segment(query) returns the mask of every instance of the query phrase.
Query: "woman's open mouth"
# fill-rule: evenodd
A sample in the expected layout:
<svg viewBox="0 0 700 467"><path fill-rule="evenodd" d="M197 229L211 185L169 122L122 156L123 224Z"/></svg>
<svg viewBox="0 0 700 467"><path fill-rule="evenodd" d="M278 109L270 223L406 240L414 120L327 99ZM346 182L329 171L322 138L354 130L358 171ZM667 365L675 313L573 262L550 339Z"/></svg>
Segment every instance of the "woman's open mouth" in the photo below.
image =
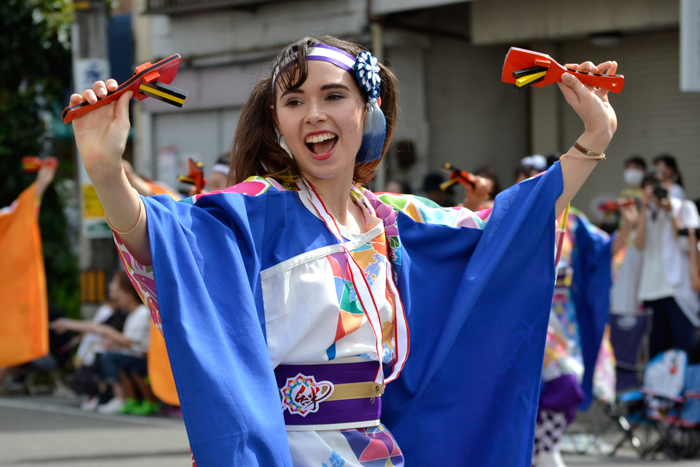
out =
<svg viewBox="0 0 700 467"><path fill-rule="evenodd" d="M336 135L328 132L326 133L317 134L308 136L305 141L306 145L316 159L322 160L328 158L335 147L338 139Z"/></svg>

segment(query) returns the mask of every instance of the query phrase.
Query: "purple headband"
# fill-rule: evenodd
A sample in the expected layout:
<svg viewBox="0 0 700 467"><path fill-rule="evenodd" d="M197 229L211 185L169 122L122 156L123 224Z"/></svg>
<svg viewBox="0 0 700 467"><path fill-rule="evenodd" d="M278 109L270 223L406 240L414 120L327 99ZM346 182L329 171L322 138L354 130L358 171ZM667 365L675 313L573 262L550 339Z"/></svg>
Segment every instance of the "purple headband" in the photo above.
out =
<svg viewBox="0 0 700 467"><path fill-rule="evenodd" d="M326 61L354 75L354 66L357 59L349 53L335 47L323 44L318 44L309 48L307 55L307 61L313 60ZM275 88L277 80L282 71L292 64L297 62L297 56L291 56L286 61L276 68L273 74L273 89Z"/></svg>

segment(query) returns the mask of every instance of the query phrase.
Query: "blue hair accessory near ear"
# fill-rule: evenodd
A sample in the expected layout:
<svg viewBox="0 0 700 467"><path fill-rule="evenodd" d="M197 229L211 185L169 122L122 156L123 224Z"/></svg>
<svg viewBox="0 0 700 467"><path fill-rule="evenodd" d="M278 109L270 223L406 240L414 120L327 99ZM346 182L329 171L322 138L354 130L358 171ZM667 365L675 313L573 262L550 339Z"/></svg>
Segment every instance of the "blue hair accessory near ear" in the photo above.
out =
<svg viewBox="0 0 700 467"><path fill-rule="evenodd" d="M376 58L367 51L363 51L357 57L354 68L356 78L362 90L367 94L368 100L362 143L356 159L357 162L364 163L376 161L381 157L386 134L386 119L378 104L381 80L379 74L380 70Z"/></svg>
<svg viewBox="0 0 700 467"><path fill-rule="evenodd" d="M379 68L376 57L372 56L369 51L363 51L358 56L355 63L355 73L360 86L366 93L369 98L379 98L380 85L381 81L379 75L380 68Z"/></svg>

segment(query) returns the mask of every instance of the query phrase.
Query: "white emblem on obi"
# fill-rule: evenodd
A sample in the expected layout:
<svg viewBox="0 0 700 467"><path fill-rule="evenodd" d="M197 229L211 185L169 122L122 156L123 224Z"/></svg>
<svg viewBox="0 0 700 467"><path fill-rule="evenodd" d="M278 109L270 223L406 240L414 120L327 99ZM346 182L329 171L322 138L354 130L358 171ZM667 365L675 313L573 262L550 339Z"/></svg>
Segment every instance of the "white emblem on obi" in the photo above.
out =
<svg viewBox="0 0 700 467"><path fill-rule="evenodd" d="M334 386L331 382L327 381L316 382L313 376L306 376L300 373L295 378L288 378L286 384L280 391L282 398L282 410L288 410L290 414L300 415L304 418L307 414L317 412L321 402L327 399L333 394Z"/></svg>

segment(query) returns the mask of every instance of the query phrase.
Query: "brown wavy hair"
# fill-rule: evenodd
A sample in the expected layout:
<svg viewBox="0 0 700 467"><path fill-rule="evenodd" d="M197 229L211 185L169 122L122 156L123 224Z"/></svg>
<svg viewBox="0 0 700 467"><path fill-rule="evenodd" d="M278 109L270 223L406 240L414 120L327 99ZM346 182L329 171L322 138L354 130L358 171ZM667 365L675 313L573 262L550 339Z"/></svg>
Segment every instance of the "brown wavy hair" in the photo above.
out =
<svg viewBox="0 0 700 467"><path fill-rule="evenodd" d="M295 161L281 145L271 109L277 110L272 77L265 77L257 82L242 111L233 141L228 182L229 186L239 183L253 175L271 177L282 183L295 182L301 178L301 173ZM307 53L310 48L318 44L329 45L345 51L355 56L366 49L359 45L330 36L321 36L314 38L306 37L286 46L274 61L272 71L278 69L291 57L296 57L296 62L284 68L277 79L279 84L287 89L298 89L305 81L308 75ZM367 163L356 163L353 177L353 181L360 184L368 183L374 176L377 168L391 143L396 126L398 113L397 97L398 89L398 82L392 70L379 63L381 83L381 107L386 119L387 128L381 159ZM360 91L363 96L367 99L364 92Z"/></svg>

